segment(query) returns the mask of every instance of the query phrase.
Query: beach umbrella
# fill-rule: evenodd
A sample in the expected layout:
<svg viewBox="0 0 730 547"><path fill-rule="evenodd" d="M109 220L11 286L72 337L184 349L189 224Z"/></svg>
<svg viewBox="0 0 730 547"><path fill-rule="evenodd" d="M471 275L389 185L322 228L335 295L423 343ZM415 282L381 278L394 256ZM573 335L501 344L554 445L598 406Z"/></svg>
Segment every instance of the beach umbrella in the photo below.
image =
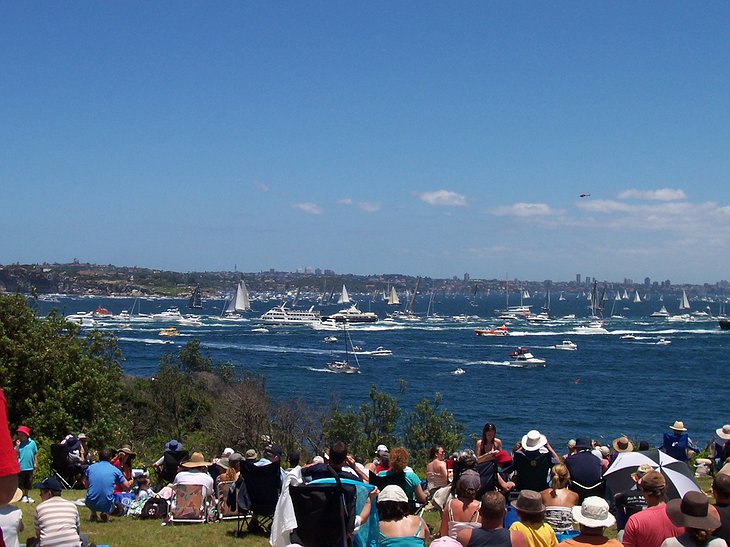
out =
<svg viewBox="0 0 730 547"><path fill-rule="evenodd" d="M687 491L701 491L688 465L656 449L645 451L619 453L614 461L609 467L604 474L607 496L631 489L636 486L631 476L641 464L647 464L664 475L667 483L666 495L668 499L682 498Z"/></svg>

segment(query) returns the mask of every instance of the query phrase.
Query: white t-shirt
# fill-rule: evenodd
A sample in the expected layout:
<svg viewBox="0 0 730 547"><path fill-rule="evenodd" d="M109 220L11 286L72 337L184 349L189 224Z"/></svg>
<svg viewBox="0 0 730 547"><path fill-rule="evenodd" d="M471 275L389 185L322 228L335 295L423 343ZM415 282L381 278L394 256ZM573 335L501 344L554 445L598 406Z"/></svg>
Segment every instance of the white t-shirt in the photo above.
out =
<svg viewBox="0 0 730 547"><path fill-rule="evenodd" d="M22 512L20 508L12 505L8 505L0 508L0 524L6 547L19 547L18 533L22 530Z"/></svg>
<svg viewBox="0 0 730 547"><path fill-rule="evenodd" d="M212 477L206 472L200 471L192 468L191 470L181 471L175 476L174 484L197 485L200 485L204 487L203 493L205 497L212 496L214 491L214 485Z"/></svg>

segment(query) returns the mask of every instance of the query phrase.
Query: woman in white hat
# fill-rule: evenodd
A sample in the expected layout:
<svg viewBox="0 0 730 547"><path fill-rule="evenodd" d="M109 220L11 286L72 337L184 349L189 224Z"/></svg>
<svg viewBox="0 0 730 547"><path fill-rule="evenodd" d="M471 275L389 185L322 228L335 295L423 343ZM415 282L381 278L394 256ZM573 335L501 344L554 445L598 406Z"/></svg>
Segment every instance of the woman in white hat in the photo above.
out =
<svg viewBox="0 0 730 547"><path fill-rule="evenodd" d="M427 525L420 516L410 514L409 500L402 488L396 485L388 485L378 494L377 501L378 516L380 523L380 529L378 543L380 547L423 547L429 538L429 530Z"/></svg>
<svg viewBox="0 0 730 547"><path fill-rule="evenodd" d="M621 547L622 545L618 540L606 538L604 535L605 528L615 525L616 520L609 511L608 503L602 498L595 496L591 496L586 498L580 506L573 506L572 511L573 519L580 525L580 535L562 542L560 545L565 545L571 547L581 547L589 545L600 545L606 547Z"/></svg>

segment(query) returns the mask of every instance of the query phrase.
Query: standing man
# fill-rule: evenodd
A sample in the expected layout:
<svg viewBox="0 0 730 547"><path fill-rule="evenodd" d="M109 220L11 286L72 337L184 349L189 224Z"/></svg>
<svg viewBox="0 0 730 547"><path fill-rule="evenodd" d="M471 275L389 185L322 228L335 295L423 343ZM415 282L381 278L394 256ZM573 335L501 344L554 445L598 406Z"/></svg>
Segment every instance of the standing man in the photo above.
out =
<svg viewBox="0 0 730 547"><path fill-rule="evenodd" d="M27 542L29 547L36 545L81 546L81 539L79 532L80 523L78 511L74 503L61 497L61 483L55 477L50 477L35 486L40 489L41 502L36 508L35 522L36 538Z"/></svg>
<svg viewBox="0 0 730 547"><path fill-rule="evenodd" d="M19 476L19 485L24 495L19 502L32 503L35 501L28 497L28 492L33 483L33 473L37 465L37 456L38 450L35 441L30 438L30 429L24 425L20 425L17 430L17 434L18 438L15 443L15 447L20 471Z"/></svg>
<svg viewBox="0 0 730 547"><path fill-rule="evenodd" d="M684 528L676 526L672 523L667 514L665 501L666 483L664 476L658 471L653 470L646 473L639 482L639 486L647 503L646 509L631 516L627 521L622 540L622 544L627 547L660 547L666 538L681 536L684 532Z"/></svg>

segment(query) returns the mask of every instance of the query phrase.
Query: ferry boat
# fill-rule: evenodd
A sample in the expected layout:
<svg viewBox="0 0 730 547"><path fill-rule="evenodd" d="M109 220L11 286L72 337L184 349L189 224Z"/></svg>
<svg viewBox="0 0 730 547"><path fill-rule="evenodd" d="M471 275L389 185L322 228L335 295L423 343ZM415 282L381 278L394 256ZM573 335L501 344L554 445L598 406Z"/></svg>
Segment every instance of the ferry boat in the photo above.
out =
<svg viewBox="0 0 730 547"><path fill-rule="evenodd" d="M359 310L355 304L350 307L339 311L333 314L327 316L323 316L321 320L324 322L330 321L352 323L369 322L377 322L378 318L377 314L373 312L364 312Z"/></svg>
<svg viewBox="0 0 730 547"><path fill-rule="evenodd" d="M266 324L312 324L320 321L320 314L311 307L307 311L297 310L292 310L288 309L282 304L275 307L263 314L259 319L260 322Z"/></svg>

